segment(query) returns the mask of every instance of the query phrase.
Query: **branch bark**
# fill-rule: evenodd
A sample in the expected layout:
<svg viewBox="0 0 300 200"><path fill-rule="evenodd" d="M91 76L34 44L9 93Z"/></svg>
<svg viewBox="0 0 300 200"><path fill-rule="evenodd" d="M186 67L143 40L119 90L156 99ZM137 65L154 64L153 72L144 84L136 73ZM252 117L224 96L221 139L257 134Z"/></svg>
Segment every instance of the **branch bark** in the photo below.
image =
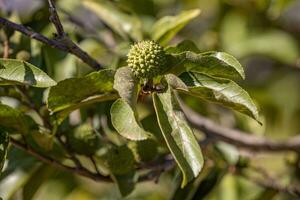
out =
<svg viewBox="0 0 300 200"><path fill-rule="evenodd" d="M10 141L15 147L20 149L28 153L36 158L41 161L50 165L54 166L54 167L64 171L69 172L83 176L91 179L95 181L98 181L111 182L111 181L110 177L108 177L98 174L93 173L84 168L81 168L73 167L65 165L58 161L52 158L45 155L40 154L42 153L37 152L29 146L26 145L12 138L10 138Z"/></svg>
<svg viewBox="0 0 300 200"><path fill-rule="evenodd" d="M286 151L292 151L300 153L300 135L291 138L285 141L274 141L263 137L259 137L249 133L233 129L228 128L221 126L214 122L206 118L201 116L183 104L180 104L185 114L188 121L196 128L204 132L208 137L212 137L218 140L222 140L223 141L231 144L235 146L244 148L249 149L255 151L267 151L271 152Z"/></svg>
<svg viewBox="0 0 300 200"><path fill-rule="evenodd" d="M99 64L96 60L91 57L84 51L67 37L66 36L62 38L54 39L50 39L41 34L38 33L24 26L10 21L4 18L0 17L0 25L1 25L14 30L23 34L31 38L48 45L59 50L70 53L74 55L80 59L85 63L91 67L96 70L102 69L103 68L101 64Z"/></svg>

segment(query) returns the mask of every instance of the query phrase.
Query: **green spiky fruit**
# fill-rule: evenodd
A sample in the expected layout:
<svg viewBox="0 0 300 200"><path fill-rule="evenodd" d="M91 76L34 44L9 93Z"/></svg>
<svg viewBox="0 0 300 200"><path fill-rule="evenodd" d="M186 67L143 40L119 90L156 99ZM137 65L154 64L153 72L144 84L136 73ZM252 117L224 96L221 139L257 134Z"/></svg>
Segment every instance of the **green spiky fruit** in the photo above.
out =
<svg viewBox="0 0 300 200"><path fill-rule="evenodd" d="M135 142L131 142L129 143L129 147L133 152L135 159L138 162L147 162L151 161L157 156L158 152L157 143L153 140L149 139L147 140L139 141Z"/></svg>
<svg viewBox="0 0 300 200"><path fill-rule="evenodd" d="M95 152L100 146L100 140L99 136L95 133L91 126L87 124L84 124L74 130L74 132L70 132L67 136L68 143L74 152L84 155L93 155Z"/></svg>
<svg viewBox="0 0 300 200"><path fill-rule="evenodd" d="M117 147L115 147L110 149L108 152L106 160L107 165L111 172L112 173L116 175L122 175L127 173L134 169L134 158L133 154L129 148L125 145Z"/></svg>
<svg viewBox="0 0 300 200"><path fill-rule="evenodd" d="M163 72L167 62L166 57L166 55L163 48L157 43L153 41L142 41L132 46L128 54L128 66L132 68L134 76L138 78L139 79L144 79L148 80L153 78L159 75Z"/></svg>

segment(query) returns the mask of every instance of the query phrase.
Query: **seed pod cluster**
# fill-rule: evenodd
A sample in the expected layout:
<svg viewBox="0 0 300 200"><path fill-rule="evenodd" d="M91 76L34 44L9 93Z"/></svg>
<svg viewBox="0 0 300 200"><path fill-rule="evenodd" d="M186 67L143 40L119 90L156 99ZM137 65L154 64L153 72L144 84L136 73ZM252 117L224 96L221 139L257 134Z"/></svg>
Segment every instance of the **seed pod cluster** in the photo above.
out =
<svg viewBox="0 0 300 200"><path fill-rule="evenodd" d="M132 68L134 76L138 78L139 79L143 79L148 80L153 78L161 74L163 71L167 62L165 53L163 47L162 47L157 43L153 41L147 41L142 41L132 46L127 56L128 56L128 66Z"/></svg>

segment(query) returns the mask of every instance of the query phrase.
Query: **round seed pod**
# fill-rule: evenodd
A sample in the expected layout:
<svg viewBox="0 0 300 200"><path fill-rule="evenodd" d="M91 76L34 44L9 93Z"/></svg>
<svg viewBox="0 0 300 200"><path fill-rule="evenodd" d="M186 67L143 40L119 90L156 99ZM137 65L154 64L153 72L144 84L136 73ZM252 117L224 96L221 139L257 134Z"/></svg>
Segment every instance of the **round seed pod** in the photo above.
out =
<svg viewBox="0 0 300 200"><path fill-rule="evenodd" d="M153 41L147 41L149 40L145 41L142 41L133 45L130 50L127 56L128 56L127 62L129 67L131 67L133 71L134 76L138 78L139 79L144 79L148 80L153 78L159 75L163 72L167 62L166 57L166 55L164 49L157 43Z"/></svg>

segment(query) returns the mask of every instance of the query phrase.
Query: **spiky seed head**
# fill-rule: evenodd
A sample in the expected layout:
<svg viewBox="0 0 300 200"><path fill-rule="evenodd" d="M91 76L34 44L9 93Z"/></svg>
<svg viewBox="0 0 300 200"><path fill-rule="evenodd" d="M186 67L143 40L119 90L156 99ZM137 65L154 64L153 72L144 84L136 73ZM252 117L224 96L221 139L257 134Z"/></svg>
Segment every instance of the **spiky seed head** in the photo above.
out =
<svg viewBox="0 0 300 200"><path fill-rule="evenodd" d="M139 79L151 79L161 74L163 71L166 65L167 61L166 60L166 56L163 47L162 47L157 43L153 41L145 40L147 41L142 41L133 45L132 46L127 56L128 56L127 62L129 67L131 67L133 71L135 77Z"/></svg>

